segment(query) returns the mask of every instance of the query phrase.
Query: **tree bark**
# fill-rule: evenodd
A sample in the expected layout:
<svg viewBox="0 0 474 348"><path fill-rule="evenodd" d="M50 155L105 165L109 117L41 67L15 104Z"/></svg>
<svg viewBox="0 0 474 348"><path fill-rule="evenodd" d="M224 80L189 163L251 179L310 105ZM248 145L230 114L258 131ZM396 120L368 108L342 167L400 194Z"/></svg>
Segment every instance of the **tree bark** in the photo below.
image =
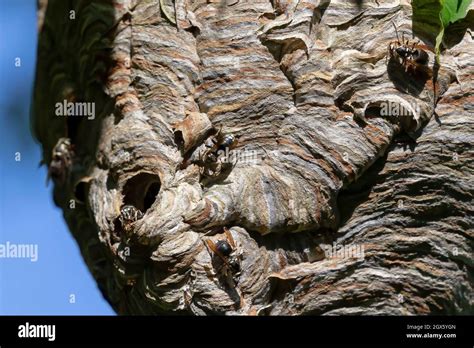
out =
<svg viewBox="0 0 474 348"><path fill-rule="evenodd" d="M402 33L411 34L411 7L408 1L371 1L357 2L317 0L246 1L242 0L80 1L49 0L39 2L40 30L35 97L34 133L43 147L44 162L60 164L66 180L54 177L54 196L83 255L104 296L119 314L241 314L245 315L354 314L473 314L473 194L474 66L472 33L467 31L460 42L443 52L435 79L407 70L387 53L388 43L397 39L392 21ZM213 140L221 144L219 134L236 137L237 142L228 153L239 160L230 165L223 164L220 175L211 175L222 158L214 154ZM94 103L95 117L57 116L57 103ZM70 165L53 154L53 147L64 136L72 141ZM230 258L220 258L211 246L234 241ZM134 220L125 219L122 207L131 205L139 211ZM428 50L431 70L435 56ZM392 114L383 114L388 104ZM225 261L236 260L235 268Z"/></svg>

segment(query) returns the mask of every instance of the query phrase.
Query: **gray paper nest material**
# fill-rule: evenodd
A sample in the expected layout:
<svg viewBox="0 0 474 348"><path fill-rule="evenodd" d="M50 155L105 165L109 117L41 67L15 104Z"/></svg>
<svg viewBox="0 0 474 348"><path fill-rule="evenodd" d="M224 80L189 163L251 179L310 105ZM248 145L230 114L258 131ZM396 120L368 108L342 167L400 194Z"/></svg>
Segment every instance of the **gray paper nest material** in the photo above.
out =
<svg viewBox="0 0 474 348"><path fill-rule="evenodd" d="M388 43L396 38L392 20L401 31L411 34L411 8L408 1L366 1L360 9L350 1L112 1L112 5L75 1L76 21L65 19L70 10L66 2L50 0L40 37L34 123L35 134L43 146L46 163L54 146L66 127L75 145L76 159L69 182L55 188L55 200L64 210L65 217L102 292L118 312L138 314L182 313L203 314L412 314L473 312L472 269L473 212L472 95L474 66L471 35L443 54L435 92L431 78L420 82L386 59ZM183 165L184 155L205 140L210 125L239 139L233 154L256 153L257 161L239 161L221 178L202 183L197 164ZM216 277L216 260L204 240L224 240L223 226L229 228L241 257L241 269L234 280ZM82 118L72 127L62 118L54 118L53 103L64 100L64 91L72 91L77 100L95 101L98 115L91 121ZM122 233L117 219L124 203L143 209L144 217L133 223L132 233ZM72 211L68 206L80 177L89 178L81 188L85 200ZM420 136L415 147L393 144L403 132ZM385 105L408 111L402 118L380 115ZM175 141L175 127L182 127L185 151ZM188 127L186 115L200 116L198 126ZM363 256L340 254L338 250L363 250ZM59 52L73 58L67 61L56 58ZM438 96L437 121L432 117ZM456 73L462 84L453 84Z"/></svg>

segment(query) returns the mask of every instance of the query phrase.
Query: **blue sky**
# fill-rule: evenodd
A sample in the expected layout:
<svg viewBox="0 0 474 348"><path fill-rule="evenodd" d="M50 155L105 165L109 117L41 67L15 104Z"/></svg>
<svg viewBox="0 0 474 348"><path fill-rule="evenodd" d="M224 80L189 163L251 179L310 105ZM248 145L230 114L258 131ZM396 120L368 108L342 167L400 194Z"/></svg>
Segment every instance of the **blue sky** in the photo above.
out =
<svg viewBox="0 0 474 348"><path fill-rule="evenodd" d="M114 315L113 311L104 299L81 257L78 247L69 232L63 219L61 210L56 207L52 200L51 187L45 185L46 171L45 167L38 168L40 160L40 148L30 134L29 113L33 87L36 51L37 32L36 15L36 0L0 0L0 139L1 144L0 159L0 244L38 244L38 261L32 262L28 259L0 258L0 315ZM18 56L21 60L21 67L15 67L15 60ZM15 161L15 155L18 151L21 155L21 161ZM71 303L71 295L74 295L75 303Z"/></svg>

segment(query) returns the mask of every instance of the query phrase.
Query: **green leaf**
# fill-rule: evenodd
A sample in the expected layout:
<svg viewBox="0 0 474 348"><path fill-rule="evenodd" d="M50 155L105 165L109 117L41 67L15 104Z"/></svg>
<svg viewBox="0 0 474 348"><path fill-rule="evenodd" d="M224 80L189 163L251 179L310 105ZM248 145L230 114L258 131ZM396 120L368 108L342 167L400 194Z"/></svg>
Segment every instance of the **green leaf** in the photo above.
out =
<svg viewBox="0 0 474 348"><path fill-rule="evenodd" d="M413 12L413 31L419 34L423 34L429 38L435 43L435 49L437 62L439 63L439 58L441 46L445 34L445 30L449 25L465 18L472 0L415 0L412 2Z"/></svg>
<svg viewBox="0 0 474 348"><path fill-rule="evenodd" d="M449 24L454 22L465 17L470 4L472 0L442 0L442 9L440 15L440 19L442 23L445 29Z"/></svg>

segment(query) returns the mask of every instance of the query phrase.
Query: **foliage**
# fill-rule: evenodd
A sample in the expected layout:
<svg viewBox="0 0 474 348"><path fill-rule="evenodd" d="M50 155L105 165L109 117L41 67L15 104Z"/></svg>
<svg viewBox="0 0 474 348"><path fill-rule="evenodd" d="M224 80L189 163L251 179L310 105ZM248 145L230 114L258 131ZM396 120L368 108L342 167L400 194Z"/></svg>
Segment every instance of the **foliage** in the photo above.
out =
<svg viewBox="0 0 474 348"><path fill-rule="evenodd" d="M450 24L457 23L466 17L468 13L468 9L472 1L473 0L414 0L412 4L413 8L413 28L414 32L422 32L435 42L435 50L437 59L439 62L439 56L443 40L446 30Z"/></svg>

